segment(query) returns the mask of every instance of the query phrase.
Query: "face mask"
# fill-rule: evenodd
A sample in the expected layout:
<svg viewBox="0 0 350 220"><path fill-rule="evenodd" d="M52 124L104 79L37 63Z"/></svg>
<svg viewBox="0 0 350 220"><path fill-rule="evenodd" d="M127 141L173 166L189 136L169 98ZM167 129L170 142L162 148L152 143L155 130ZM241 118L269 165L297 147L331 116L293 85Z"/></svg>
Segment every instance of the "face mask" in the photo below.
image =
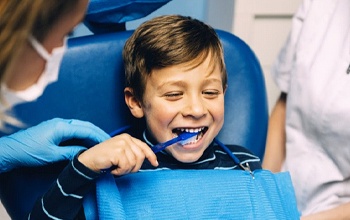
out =
<svg viewBox="0 0 350 220"><path fill-rule="evenodd" d="M39 78L36 84L34 84L26 89L21 91L14 91L10 89L4 84L1 85L1 93L3 101L6 105L5 109L8 109L20 103L33 101L40 97L47 86L51 83L55 82L58 78L59 68L65 51L67 47L67 40L65 37L64 41L63 46L54 48L50 55L47 51L34 37L30 37L29 41L33 47L37 52L46 62L43 72ZM2 103L1 106L3 108Z"/></svg>

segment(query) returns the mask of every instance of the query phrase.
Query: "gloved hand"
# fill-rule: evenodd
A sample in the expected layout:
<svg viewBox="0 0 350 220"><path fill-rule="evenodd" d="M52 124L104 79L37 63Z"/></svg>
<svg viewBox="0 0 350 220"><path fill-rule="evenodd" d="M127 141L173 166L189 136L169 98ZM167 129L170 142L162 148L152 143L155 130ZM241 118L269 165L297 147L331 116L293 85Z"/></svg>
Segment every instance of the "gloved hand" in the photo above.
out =
<svg viewBox="0 0 350 220"><path fill-rule="evenodd" d="M41 123L36 126L26 129L5 137L0 138L0 172L6 172L18 167L27 166L40 166L67 159L72 159L77 153L86 148L81 146L58 146L61 142L72 139L82 139L92 141L97 144L111 137L99 128L88 122L77 120L68 120L56 118Z"/></svg>

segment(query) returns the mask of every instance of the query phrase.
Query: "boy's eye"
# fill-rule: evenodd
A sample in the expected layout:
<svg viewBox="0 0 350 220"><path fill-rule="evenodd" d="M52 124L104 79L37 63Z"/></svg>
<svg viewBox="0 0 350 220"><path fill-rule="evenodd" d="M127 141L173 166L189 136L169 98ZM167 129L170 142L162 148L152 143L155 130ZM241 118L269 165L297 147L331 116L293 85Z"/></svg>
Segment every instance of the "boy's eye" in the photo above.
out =
<svg viewBox="0 0 350 220"><path fill-rule="evenodd" d="M174 97L182 95L182 93L168 93L164 95L167 97Z"/></svg>
<svg viewBox="0 0 350 220"><path fill-rule="evenodd" d="M217 97L220 93L219 91L213 90L206 90L201 93L204 94L206 97L211 98Z"/></svg>
<svg viewBox="0 0 350 220"><path fill-rule="evenodd" d="M171 100L175 100L180 98L183 94L182 92L169 92L171 93L166 93L164 96L169 99Z"/></svg>

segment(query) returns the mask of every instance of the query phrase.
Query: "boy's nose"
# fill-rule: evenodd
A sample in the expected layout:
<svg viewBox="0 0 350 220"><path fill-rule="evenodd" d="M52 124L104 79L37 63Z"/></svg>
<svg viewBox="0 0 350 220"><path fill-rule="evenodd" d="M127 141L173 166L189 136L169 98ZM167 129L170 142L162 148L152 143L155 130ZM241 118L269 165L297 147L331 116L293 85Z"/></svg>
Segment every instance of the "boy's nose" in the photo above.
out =
<svg viewBox="0 0 350 220"><path fill-rule="evenodd" d="M204 101L197 97L193 97L195 98L188 98L187 103L186 101L186 106L184 107L182 112L183 116L190 116L196 118L200 118L204 116L206 114L207 110L204 103L202 102Z"/></svg>

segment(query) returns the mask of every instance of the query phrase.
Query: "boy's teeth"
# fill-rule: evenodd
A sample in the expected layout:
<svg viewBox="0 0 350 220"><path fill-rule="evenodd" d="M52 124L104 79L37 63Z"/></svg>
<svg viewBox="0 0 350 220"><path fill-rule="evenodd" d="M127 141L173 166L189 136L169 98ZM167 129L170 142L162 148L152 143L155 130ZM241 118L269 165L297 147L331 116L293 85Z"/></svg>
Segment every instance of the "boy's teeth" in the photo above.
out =
<svg viewBox="0 0 350 220"><path fill-rule="evenodd" d="M184 131L192 133L197 133L203 130L203 128L188 129L187 128L185 129L181 129L181 131Z"/></svg>

